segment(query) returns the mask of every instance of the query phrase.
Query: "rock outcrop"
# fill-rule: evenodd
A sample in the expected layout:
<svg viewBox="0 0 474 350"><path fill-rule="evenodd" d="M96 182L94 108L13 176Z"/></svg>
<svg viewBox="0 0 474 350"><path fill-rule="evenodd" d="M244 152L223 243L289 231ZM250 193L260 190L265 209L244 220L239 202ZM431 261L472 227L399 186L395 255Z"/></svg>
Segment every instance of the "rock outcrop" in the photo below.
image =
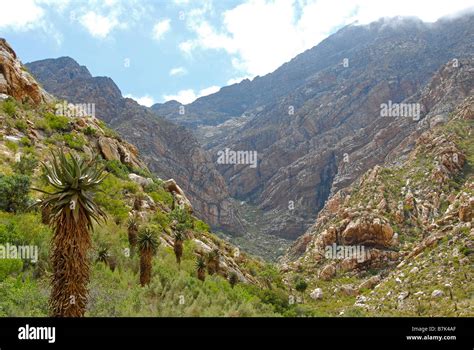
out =
<svg viewBox="0 0 474 350"><path fill-rule="evenodd" d="M15 53L5 39L0 38L0 93L11 97L22 102L29 102L34 104L38 104L42 102L50 101L51 97L45 92L20 62Z"/></svg>
<svg viewBox="0 0 474 350"><path fill-rule="evenodd" d="M187 130L157 116L148 108L141 106L132 99L123 97L120 90L109 77L92 77L86 67L80 65L68 56L55 59L49 59L30 63L26 65L48 92L71 103L94 103L98 117L105 121L109 126L119 132L125 140L136 146L148 168L162 178L174 178L187 194L196 215L200 217L214 227L238 234L242 229L238 212L232 203L224 179L216 169L212 158L199 144L193 135ZM121 149L107 137L99 140L101 151L106 159L124 161L132 150ZM133 156L129 159L133 164Z"/></svg>
<svg viewBox="0 0 474 350"><path fill-rule="evenodd" d="M426 312L423 305L428 305L440 312L457 315L472 315L472 305L465 298L472 293L472 273L474 225L474 179L471 166L474 159L473 137L474 126L470 112L474 106L473 60L465 60L463 71L444 75L445 94L437 96L442 100L461 87L468 87L467 96L450 110L448 119L432 127L419 129L413 148L406 152L401 151L389 161L371 168L351 185L337 192L328 200L311 229L295 242L281 262L280 269L286 276L286 281L303 272L309 279L309 286L333 283L337 286L334 293L340 293L346 297L356 297L354 306L361 307L367 312L393 314L395 302L397 314L412 315ZM437 79L450 67L443 67L433 80ZM440 300L441 305L431 306L430 299ZM430 85L431 89L425 90L425 97L436 85ZM347 285L347 278L353 279L353 283ZM458 101L456 96L449 101Z"/></svg>
<svg viewBox="0 0 474 350"><path fill-rule="evenodd" d="M352 25L345 27L313 48L299 55L270 74L223 88L217 93L200 98L191 104L185 106L186 114L180 114L176 103L158 104L152 107L159 114L194 131L216 160L218 151L228 148L237 151L253 150L258 152L258 164L256 168L220 164L217 169L224 177L231 195L257 206L263 213L256 218L263 232L294 239L305 232L330 195L347 186L366 171L403 150L409 150L414 143L406 138L420 127L424 129L446 120L449 112L459 101L468 96L470 80L466 78L464 84L449 85L453 71L465 69L463 61L472 51L474 27L473 15L468 15L454 20L441 20L434 24L427 24L415 19L384 19L366 26ZM381 117L381 105L389 103L420 103L419 121L410 116L403 118ZM430 82L437 69L448 62L450 64ZM420 92L425 86L427 91L420 97Z"/></svg>

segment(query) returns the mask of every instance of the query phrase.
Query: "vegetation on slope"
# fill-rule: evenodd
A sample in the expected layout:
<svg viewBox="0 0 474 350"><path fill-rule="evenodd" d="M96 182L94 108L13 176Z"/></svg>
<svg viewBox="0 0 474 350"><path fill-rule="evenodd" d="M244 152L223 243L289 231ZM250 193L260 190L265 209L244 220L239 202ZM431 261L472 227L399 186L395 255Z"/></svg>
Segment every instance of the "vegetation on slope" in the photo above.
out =
<svg viewBox="0 0 474 350"><path fill-rule="evenodd" d="M145 169L137 169L116 160L106 160L102 154L99 161L106 170L107 175L94 194L94 201L106 212L107 220L101 224L94 223L91 239L92 248L88 257L91 263L89 288L86 316L274 316L298 313L294 305L290 305L279 274L275 268L249 256L243 252L233 256L236 249L210 233L209 226L183 210L173 208L174 198L164 187L162 180L153 176ZM29 259L0 259L0 316L46 316L51 314L48 306L52 268L50 257L52 252L50 244L53 234L48 222L48 216L38 208L30 206L42 196L30 188L38 188L48 191L52 190L38 162L50 160L51 151L61 149L66 153L75 152L79 157L88 158L97 152L97 137L106 136L121 141L104 124L93 118L72 118L54 115L52 106L41 105L38 109L9 99L0 103L0 246L34 246L38 248L38 259L34 262ZM140 286L140 253L131 251L128 228L131 212L147 214L138 218L139 226L152 228L159 239L151 264L151 277L144 287ZM226 262L234 261L239 273L249 277L242 281L236 273L221 266L211 276L206 269L203 281L198 278L196 262L199 258L210 260L201 248L203 242L215 245ZM173 234L177 229L187 235L181 242L180 263L176 261L176 251L173 247ZM143 186L128 177L132 172L153 179Z"/></svg>

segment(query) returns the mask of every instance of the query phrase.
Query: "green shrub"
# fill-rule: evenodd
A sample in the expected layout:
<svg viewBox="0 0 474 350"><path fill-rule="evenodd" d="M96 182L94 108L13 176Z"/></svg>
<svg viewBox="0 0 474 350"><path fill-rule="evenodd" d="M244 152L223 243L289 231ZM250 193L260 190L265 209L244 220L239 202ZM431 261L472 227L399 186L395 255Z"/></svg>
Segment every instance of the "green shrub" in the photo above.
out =
<svg viewBox="0 0 474 350"><path fill-rule="evenodd" d="M160 210L156 212L152 219L152 221L158 224L163 228L166 228L170 226L171 220L170 216L163 212L163 211Z"/></svg>
<svg viewBox="0 0 474 350"><path fill-rule="evenodd" d="M210 226L206 223L201 220L196 220L194 225L194 229L199 232L210 232Z"/></svg>
<svg viewBox="0 0 474 350"><path fill-rule="evenodd" d="M47 112L44 117L46 121L49 128L53 130L63 131L67 131L70 129L69 126L69 122L70 122L69 118L64 116L58 115L56 115L50 112Z"/></svg>
<svg viewBox="0 0 474 350"><path fill-rule="evenodd" d="M186 210L178 208L176 208L171 212L171 216L170 214L172 220L176 220L178 223L176 227L177 230L183 230L189 229L193 227L193 221L191 216Z"/></svg>
<svg viewBox="0 0 474 350"><path fill-rule="evenodd" d="M2 109L6 114L10 116L14 116L16 113L16 106L15 102L11 99L10 98L2 102Z"/></svg>
<svg viewBox="0 0 474 350"><path fill-rule="evenodd" d="M87 126L84 130L84 134L90 136L92 136L96 135L97 131L96 129L91 127L92 126Z"/></svg>
<svg viewBox="0 0 474 350"><path fill-rule="evenodd" d="M33 245L38 246L39 260L48 263L49 261L49 254L51 230L48 226L42 224L40 214L32 212L26 213L10 213L0 212L0 245L9 242L12 244L21 245Z"/></svg>
<svg viewBox="0 0 474 350"><path fill-rule="evenodd" d="M20 141L21 145L26 147L30 147L32 144L30 139L26 136L25 136L20 139Z"/></svg>
<svg viewBox="0 0 474 350"><path fill-rule="evenodd" d="M104 207L107 212L112 215L117 222L122 222L128 218L128 214L131 208L126 205L124 194L124 182L119 179L115 176L109 174L100 185L100 191L97 192L95 197L98 204Z"/></svg>
<svg viewBox="0 0 474 350"><path fill-rule="evenodd" d="M4 245L4 244L8 243L17 245L21 245L24 241L23 237L17 226L14 221L0 220L0 244Z"/></svg>
<svg viewBox="0 0 474 350"><path fill-rule="evenodd" d="M164 203L165 204L170 207L172 205L173 199L172 195L168 192L166 191L162 188L158 188L156 191L150 192L148 193L152 199L156 202Z"/></svg>
<svg viewBox="0 0 474 350"><path fill-rule="evenodd" d="M0 257L0 281L2 281L8 276L15 273L19 273L22 271L23 265L23 261L20 259L5 259Z"/></svg>
<svg viewBox="0 0 474 350"><path fill-rule="evenodd" d="M86 143L86 141L81 135L73 133L75 134L67 134L63 135L63 139L64 141L70 148L78 150L82 150L83 147Z"/></svg>
<svg viewBox="0 0 474 350"><path fill-rule="evenodd" d="M41 287L37 281L30 280L29 278L25 279L9 277L2 282L0 282L0 317L19 317L23 316L38 317L43 317L48 316L48 293L45 287Z"/></svg>
<svg viewBox="0 0 474 350"><path fill-rule="evenodd" d="M14 124L15 128L22 132L26 132L28 128L28 125L26 121L22 119L17 119Z"/></svg>
<svg viewBox="0 0 474 350"><path fill-rule="evenodd" d="M29 204L29 197L28 195L30 187L30 178L26 175L16 175L8 176L0 174L0 210L11 212L20 212L26 210Z"/></svg>
<svg viewBox="0 0 474 350"><path fill-rule="evenodd" d="M140 185L132 181L124 181L122 185L123 190L129 193L135 194L136 193L140 190Z"/></svg>
<svg viewBox="0 0 474 350"><path fill-rule="evenodd" d="M130 170L132 170L132 172L143 177L148 178L152 178L153 176L153 174L146 168L134 168ZM161 184L156 180L154 180L154 183L148 186L153 186L154 184L159 185Z"/></svg>
<svg viewBox="0 0 474 350"><path fill-rule="evenodd" d="M17 152L19 147L18 148L18 144L12 141L8 140L5 141L5 146L11 151L16 153Z"/></svg>
<svg viewBox="0 0 474 350"><path fill-rule="evenodd" d="M44 118L34 118L33 120L35 129L39 129L42 130L48 133L50 133L51 132L51 128L50 128L48 123L46 119Z"/></svg>
<svg viewBox="0 0 474 350"><path fill-rule="evenodd" d="M122 164L120 161L116 160L108 160L110 161L106 161L105 166L106 170L110 172L118 177L122 179L128 179L128 175L130 172L126 165Z"/></svg>
<svg viewBox="0 0 474 350"><path fill-rule="evenodd" d="M20 161L13 164L12 167L15 172L21 174L28 175L32 175L34 171L38 164L38 161L36 157L32 154L26 154L21 156Z"/></svg>

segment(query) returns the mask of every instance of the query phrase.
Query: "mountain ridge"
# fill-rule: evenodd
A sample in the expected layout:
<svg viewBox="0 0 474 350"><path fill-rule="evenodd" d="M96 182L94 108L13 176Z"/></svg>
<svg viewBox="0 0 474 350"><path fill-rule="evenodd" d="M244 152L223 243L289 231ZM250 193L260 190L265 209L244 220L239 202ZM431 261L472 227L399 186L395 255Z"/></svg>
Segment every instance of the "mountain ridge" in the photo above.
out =
<svg viewBox="0 0 474 350"><path fill-rule="evenodd" d="M85 66L81 66L73 59L69 57L55 59L48 59L25 64L26 66L44 86L51 93L72 103L94 103L101 119L106 122L126 139L138 146L151 170L163 177L174 177L188 194L197 214L207 221L214 227L238 233L241 228L238 217L238 213L228 199L226 186L207 154L194 139L191 133L180 127L170 122L158 117L146 107L140 105L132 99L123 97L121 91L110 77L93 77Z"/></svg>
<svg viewBox="0 0 474 350"><path fill-rule="evenodd" d="M263 233L294 239L306 229L331 193L349 184L362 172L382 160L401 139L393 127L383 126L390 121L380 118L380 105L389 101L400 103L414 95L427 83L440 66L451 60L471 57L474 53L474 39L473 16L471 14L452 20L443 20L429 24L410 18L384 19L368 25L345 27L268 75L225 88L215 94L201 98L186 107L186 115L169 114L159 106L151 107L158 113L171 120L194 129L196 136L215 158L218 151L227 148L238 150L254 150L258 152L259 160L257 169L224 165L217 168L226 180L231 196L250 203L262 210L261 223ZM359 171L355 166L348 170L342 160L344 155L361 160ZM232 102L231 113L220 113L221 106ZM296 211L288 211L289 203L295 204ZM213 110L208 110L208 106L219 106ZM423 109L421 118L428 112ZM377 144L371 140L377 137Z"/></svg>

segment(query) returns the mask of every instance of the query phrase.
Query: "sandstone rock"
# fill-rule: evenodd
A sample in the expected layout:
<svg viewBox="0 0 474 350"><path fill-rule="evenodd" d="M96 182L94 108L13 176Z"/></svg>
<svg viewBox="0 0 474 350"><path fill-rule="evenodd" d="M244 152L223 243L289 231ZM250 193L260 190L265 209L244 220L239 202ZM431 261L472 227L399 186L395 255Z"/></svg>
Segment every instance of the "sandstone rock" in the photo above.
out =
<svg viewBox="0 0 474 350"><path fill-rule="evenodd" d="M359 285L359 290L366 289L371 289L375 287L379 282L380 284L381 279L379 275L376 275L371 277Z"/></svg>
<svg viewBox="0 0 474 350"><path fill-rule="evenodd" d="M366 296L360 295L358 297L357 295L356 301L354 305L355 306L361 307L365 307L368 299Z"/></svg>
<svg viewBox="0 0 474 350"><path fill-rule="evenodd" d="M43 90L35 80L24 68L11 47L3 38L0 38L0 94L4 95L8 95L21 102L28 101L34 104L38 104L42 102L48 102L52 100L52 97Z"/></svg>
<svg viewBox="0 0 474 350"><path fill-rule="evenodd" d="M110 138L104 137L100 137L98 140L98 144L103 157L107 160L112 160L121 161L120 154L117 147L115 140Z"/></svg>
<svg viewBox="0 0 474 350"><path fill-rule="evenodd" d="M337 235L337 231L335 227L334 226L330 226L327 230L325 230L319 234L319 235L316 239L316 245L322 252L328 246L329 246L336 242Z"/></svg>
<svg viewBox="0 0 474 350"><path fill-rule="evenodd" d="M197 251L200 251L204 253L208 253L208 252L212 251L212 248L200 240L196 239L192 240L195 242L197 249Z"/></svg>
<svg viewBox="0 0 474 350"><path fill-rule="evenodd" d="M176 205L182 209L186 208L187 209L192 212L193 208L190 202L187 198L183 191L179 186L174 179L170 179L166 181L165 180L164 185L166 190L172 194L175 200L175 205Z"/></svg>
<svg viewBox="0 0 474 350"><path fill-rule="evenodd" d="M345 271L349 271L354 269L357 267L358 263L357 259L355 258L345 258L340 262L340 266L341 270Z"/></svg>
<svg viewBox="0 0 474 350"><path fill-rule="evenodd" d="M328 265L327 265L321 269L319 276L320 279L325 280L329 280L334 277L336 273L336 269L334 265L332 264Z"/></svg>
<svg viewBox="0 0 474 350"><path fill-rule="evenodd" d="M401 292L397 298L398 301L402 301L408 297L410 293L407 291L403 291L405 292Z"/></svg>
<svg viewBox="0 0 474 350"><path fill-rule="evenodd" d="M464 222L470 222L473 218L473 211L470 204L463 204L459 209L459 219Z"/></svg>
<svg viewBox="0 0 474 350"><path fill-rule="evenodd" d="M149 186L149 185L153 184L153 180L150 178L146 178L136 174L132 173L131 172L128 176L129 179L134 182L142 186L143 187Z"/></svg>
<svg viewBox="0 0 474 350"><path fill-rule="evenodd" d="M355 221L350 222L341 235L341 240L344 245L370 245L386 247L390 246L394 234L393 230L389 224L380 220L379 218L375 218L373 221L368 218L359 218Z"/></svg>
<svg viewBox="0 0 474 350"><path fill-rule="evenodd" d="M310 297L314 300L319 300L323 298L323 292L321 288L316 288L311 292Z"/></svg>
<svg viewBox="0 0 474 350"><path fill-rule="evenodd" d="M351 285L342 285L340 289L341 292L346 295L351 296L356 296L358 293L358 289L355 288Z"/></svg>

